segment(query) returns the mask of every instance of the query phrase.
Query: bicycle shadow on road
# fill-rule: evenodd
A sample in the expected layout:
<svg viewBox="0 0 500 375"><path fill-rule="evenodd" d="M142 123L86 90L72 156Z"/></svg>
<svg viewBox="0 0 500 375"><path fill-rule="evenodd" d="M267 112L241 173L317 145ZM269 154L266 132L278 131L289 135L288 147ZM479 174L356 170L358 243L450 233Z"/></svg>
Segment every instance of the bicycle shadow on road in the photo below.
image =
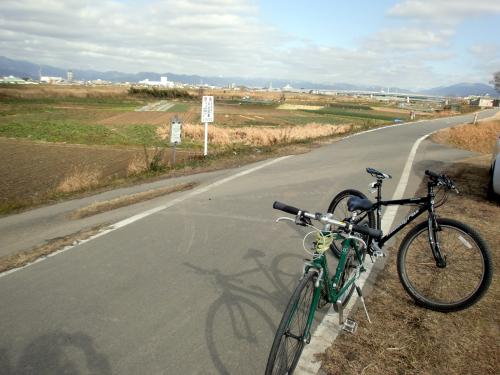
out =
<svg viewBox="0 0 500 375"><path fill-rule="evenodd" d="M74 333L56 332L48 332L38 337L28 344L19 358L16 365L10 362L8 349L0 348L0 375L13 375L34 374L41 375L64 374L76 375L89 373L99 375L107 375L112 373L109 362L105 355L98 352L91 337L80 332Z"/></svg>
<svg viewBox="0 0 500 375"><path fill-rule="evenodd" d="M243 258L245 265L250 261L254 266L239 272L224 272L218 269L206 269L188 262L183 264L200 275L210 278L216 288L221 291L220 295L209 307L206 318L205 329L205 337L207 346L212 362L219 373L224 374L235 373L233 366L237 364L239 359L232 355L233 351L252 350L244 357L258 365L262 365L262 361L258 361L254 357L253 351L265 352L269 349L279 322L275 317L271 317L268 311L274 309L279 316L285 308L291 293L300 275L300 268L303 258L300 254L290 253L281 254L274 257L269 265L261 260L268 255L261 250L253 249L248 249ZM286 261L295 264L293 271L288 270L283 265ZM264 283L270 287L264 287L251 282L257 278L262 285ZM261 341L265 337L266 342Z"/></svg>

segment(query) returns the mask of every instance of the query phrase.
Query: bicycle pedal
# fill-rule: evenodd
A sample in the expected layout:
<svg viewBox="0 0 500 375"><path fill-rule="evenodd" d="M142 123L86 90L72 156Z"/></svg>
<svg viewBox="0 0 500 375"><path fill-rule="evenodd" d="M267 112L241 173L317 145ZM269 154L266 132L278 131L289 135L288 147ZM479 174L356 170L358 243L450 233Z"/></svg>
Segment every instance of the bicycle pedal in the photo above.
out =
<svg viewBox="0 0 500 375"><path fill-rule="evenodd" d="M355 320L348 318L347 318L344 323L342 327L343 330L353 334L356 332L358 325L358 324Z"/></svg>

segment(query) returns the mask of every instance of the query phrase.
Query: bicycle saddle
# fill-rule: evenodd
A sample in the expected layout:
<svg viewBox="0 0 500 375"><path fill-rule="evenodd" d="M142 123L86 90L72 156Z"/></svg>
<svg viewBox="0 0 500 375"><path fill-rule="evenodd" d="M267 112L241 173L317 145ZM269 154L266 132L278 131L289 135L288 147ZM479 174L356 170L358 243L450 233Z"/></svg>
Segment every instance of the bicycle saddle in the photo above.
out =
<svg viewBox="0 0 500 375"><path fill-rule="evenodd" d="M366 168L366 172L370 174L374 177L378 179L383 179L387 178L391 180L392 176L379 171L373 168Z"/></svg>
<svg viewBox="0 0 500 375"><path fill-rule="evenodd" d="M352 196L354 197L349 198L347 204L349 212L357 211L358 210L363 211L367 211L371 209L373 205L373 203L368 199L364 199L357 197Z"/></svg>

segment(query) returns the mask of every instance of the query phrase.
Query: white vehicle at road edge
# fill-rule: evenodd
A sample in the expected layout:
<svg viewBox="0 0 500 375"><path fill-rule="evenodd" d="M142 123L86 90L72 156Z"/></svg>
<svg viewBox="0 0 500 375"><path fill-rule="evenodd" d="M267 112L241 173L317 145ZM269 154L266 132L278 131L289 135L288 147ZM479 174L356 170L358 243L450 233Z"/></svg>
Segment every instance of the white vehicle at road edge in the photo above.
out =
<svg viewBox="0 0 500 375"><path fill-rule="evenodd" d="M500 201L500 133L497 138L496 143L494 147L493 154L490 171L490 178L488 188L488 194L490 198L495 200Z"/></svg>

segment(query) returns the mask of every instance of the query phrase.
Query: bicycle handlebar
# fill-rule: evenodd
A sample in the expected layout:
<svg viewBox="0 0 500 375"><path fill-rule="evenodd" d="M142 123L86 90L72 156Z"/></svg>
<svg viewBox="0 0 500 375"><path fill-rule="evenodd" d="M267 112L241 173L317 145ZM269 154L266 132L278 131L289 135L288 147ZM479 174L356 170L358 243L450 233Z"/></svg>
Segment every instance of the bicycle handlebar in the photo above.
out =
<svg viewBox="0 0 500 375"><path fill-rule="evenodd" d="M440 176L436 173L430 170L425 170L425 174L430 177L432 178L430 179L435 179L435 180L439 179Z"/></svg>
<svg viewBox="0 0 500 375"><path fill-rule="evenodd" d="M276 200L273 204L273 208L279 210L280 210L293 215L297 215L301 210L295 207L287 205L281 202L277 201Z"/></svg>
<svg viewBox="0 0 500 375"><path fill-rule="evenodd" d="M321 213L317 213L313 214L295 207L286 204L278 201L273 202L273 208L296 216L300 214L301 217L317 220L325 224L332 224L341 227L346 228L350 231L352 231L370 236L377 239L381 238L383 236L383 232L379 230L365 226L357 225L339 221L332 219L326 215Z"/></svg>
<svg viewBox="0 0 500 375"><path fill-rule="evenodd" d="M444 186L448 189L454 189L458 191L454 183L447 175L443 174L440 175L434 172L429 170L425 170L425 175L429 176L430 180L438 185L440 185Z"/></svg>
<svg viewBox="0 0 500 375"><path fill-rule="evenodd" d="M352 230L359 233L363 234L368 235L374 238L379 239L383 236L383 232L380 230L375 229L367 226L362 226L353 224L352 226Z"/></svg>

